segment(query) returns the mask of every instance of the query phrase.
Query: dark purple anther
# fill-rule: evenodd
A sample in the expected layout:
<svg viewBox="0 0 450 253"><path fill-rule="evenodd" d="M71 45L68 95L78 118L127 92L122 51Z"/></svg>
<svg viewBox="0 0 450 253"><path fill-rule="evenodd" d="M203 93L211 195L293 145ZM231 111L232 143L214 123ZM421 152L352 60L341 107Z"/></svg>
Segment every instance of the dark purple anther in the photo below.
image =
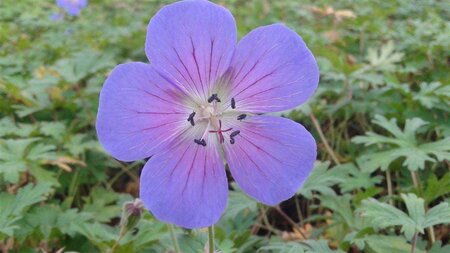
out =
<svg viewBox="0 0 450 253"><path fill-rule="evenodd" d="M188 118L187 121L189 121L193 127L195 125L194 121L194 117L196 113L195 111L191 113Z"/></svg>
<svg viewBox="0 0 450 253"><path fill-rule="evenodd" d="M239 135L240 131L238 130L234 131L230 134L230 143L233 144L235 143L235 141L234 137L238 135Z"/></svg>
<svg viewBox="0 0 450 253"><path fill-rule="evenodd" d="M236 108L235 100L233 97L231 100L231 108L234 109Z"/></svg>
<svg viewBox="0 0 450 253"><path fill-rule="evenodd" d="M214 101L221 102L221 100L219 99L217 94L215 94L217 93L213 94L209 97L211 98L208 98L208 103L210 103Z"/></svg>
<svg viewBox="0 0 450 253"><path fill-rule="evenodd" d="M206 141L203 139L194 139L194 142L197 144L205 147L206 145Z"/></svg>
<svg viewBox="0 0 450 253"><path fill-rule="evenodd" d="M237 119L238 120L242 121L242 120L246 118L247 115L246 114L242 114L238 116Z"/></svg>
<svg viewBox="0 0 450 253"><path fill-rule="evenodd" d="M241 133L240 132L239 130L235 130L237 131L233 131L230 135L230 138L233 138Z"/></svg>

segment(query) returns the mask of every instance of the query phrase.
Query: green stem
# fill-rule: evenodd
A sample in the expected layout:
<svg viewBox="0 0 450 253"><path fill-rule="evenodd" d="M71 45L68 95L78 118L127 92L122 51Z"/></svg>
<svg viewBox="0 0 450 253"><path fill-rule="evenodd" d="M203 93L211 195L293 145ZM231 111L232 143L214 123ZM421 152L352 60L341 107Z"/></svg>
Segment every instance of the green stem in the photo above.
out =
<svg viewBox="0 0 450 253"><path fill-rule="evenodd" d="M391 174L388 168L386 171L386 178L388 191L389 201L390 205L394 205L392 197L393 196L392 183Z"/></svg>
<svg viewBox="0 0 450 253"><path fill-rule="evenodd" d="M175 234L173 225L170 224L168 225L171 238L172 242L174 247L175 253L181 253L181 251L176 237Z"/></svg>
<svg viewBox="0 0 450 253"><path fill-rule="evenodd" d="M212 224L209 228L208 226L208 236L209 242L208 240L209 249L209 253L214 253L214 227Z"/></svg>

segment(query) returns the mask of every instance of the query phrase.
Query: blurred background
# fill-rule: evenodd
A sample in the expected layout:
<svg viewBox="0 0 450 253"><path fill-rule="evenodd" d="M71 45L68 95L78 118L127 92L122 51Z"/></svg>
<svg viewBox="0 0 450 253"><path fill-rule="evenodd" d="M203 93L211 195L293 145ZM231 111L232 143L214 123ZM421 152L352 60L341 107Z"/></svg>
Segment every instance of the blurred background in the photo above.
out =
<svg viewBox="0 0 450 253"><path fill-rule="evenodd" d="M224 253L241 252L290 252L294 253L353 252L397 253L410 252L448 253L450 212L449 204L450 182L450 88L449 84L450 50L450 6L448 1L428 0L419 1L405 0L380 1L322 0L315 1L224 0L215 2L228 8L235 16L240 37L259 26L282 21L300 34L314 54L320 66L321 80L314 98L298 108L279 114L302 123L315 136L319 150L318 161L309 179L293 198L273 207L264 206L249 198L232 182L227 210L215 228L217 250ZM144 50L147 23L155 12L171 0L93 0L76 16L70 16L51 0L0 0L0 252L175 252L168 225L155 220L147 210L133 218L123 210L123 206L138 197L139 175L144 162L122 163L109 156L98 143L95 133L95 122L99 92L106 77L115 65L129 61L147 61ZM207 236L206 230L186 230L175 227L174 234L183 253L204 252Z"/></svg>

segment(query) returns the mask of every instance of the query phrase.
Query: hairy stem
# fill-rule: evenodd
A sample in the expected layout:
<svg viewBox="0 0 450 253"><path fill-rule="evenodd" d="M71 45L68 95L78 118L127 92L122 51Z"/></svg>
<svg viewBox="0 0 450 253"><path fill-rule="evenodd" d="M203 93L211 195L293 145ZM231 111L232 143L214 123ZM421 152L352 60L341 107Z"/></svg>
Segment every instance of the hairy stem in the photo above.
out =
<svg viewBox="0 0 450 253"><path fill-rule="evenodd" d="M209 253L214 253L214 227L212 224L209 228L208 226L208 241Z"/></svg>
<svg viewBox="0 0 450 253"><path fill-rule="evenodd" d="M174 249L175 253L181 253L181 252L178 241L175 235L174 228L175 227L171 224L168 225L168 226L170 234Z"/></svg>

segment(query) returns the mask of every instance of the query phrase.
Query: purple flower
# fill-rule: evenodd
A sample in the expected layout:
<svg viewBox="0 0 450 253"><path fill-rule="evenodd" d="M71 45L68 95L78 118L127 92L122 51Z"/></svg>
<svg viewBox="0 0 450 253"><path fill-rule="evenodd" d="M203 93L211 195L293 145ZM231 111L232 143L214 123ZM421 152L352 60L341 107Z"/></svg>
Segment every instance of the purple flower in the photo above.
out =
<svg viewBox="0 0 450 253"><path fill-rule="evenodd" d="M56 0L56 2L57 6L63 9L71 16L78 16L81 10L82 9L86 7L88 3L88 0Z"/></svg>
<svg viewBox="0 0 450 253"><path fill-rule="evenodd" d="M319 80L318 68L314 57L301 38L292 30L281 24L260 27L252 31L238 43L235 20L227 9L204 0L189 0L178 2L164 7L152 18L148 26L145 52L152 64L135 62L122 64L113 69L101 90L97 122L97 132L100 142L111 155L122 161L132 161L151 157L144 167L141 175L140 196L144 204L158 219L187 228L207 227L219 219L227 203L228 186L222 153L235 180L248 195L268 205L274 205L293 196L309 174L316 158L316 143L310 133L301 125L289 119L261 114L286 110L304 102L313 95Z"/></svg>

